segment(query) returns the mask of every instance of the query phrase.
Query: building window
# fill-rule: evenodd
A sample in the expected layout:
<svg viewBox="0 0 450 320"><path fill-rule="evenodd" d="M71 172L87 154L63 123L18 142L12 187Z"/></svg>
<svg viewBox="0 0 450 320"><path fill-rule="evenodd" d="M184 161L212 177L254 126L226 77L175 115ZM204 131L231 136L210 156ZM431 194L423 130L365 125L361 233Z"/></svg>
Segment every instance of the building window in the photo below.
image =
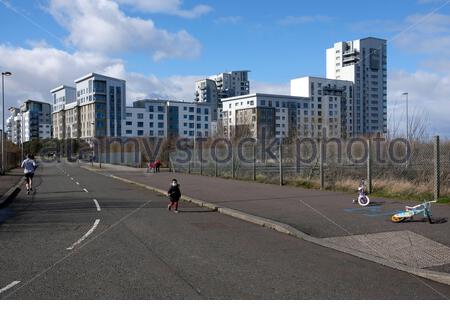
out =
<svg viewBox="0 0 450 320"><path fill-rule="evenodd" d="M144 131L142 130L138 130L137 136L138 135L139 136L143 136L144 135Z"/></svg>
<svg viewBox="0 0 450 320"><path fill-rule="evenodd" d="M140 114L137 114L137 118L140 119L144 119L144 115L142 113L138 113Z"/></svg>

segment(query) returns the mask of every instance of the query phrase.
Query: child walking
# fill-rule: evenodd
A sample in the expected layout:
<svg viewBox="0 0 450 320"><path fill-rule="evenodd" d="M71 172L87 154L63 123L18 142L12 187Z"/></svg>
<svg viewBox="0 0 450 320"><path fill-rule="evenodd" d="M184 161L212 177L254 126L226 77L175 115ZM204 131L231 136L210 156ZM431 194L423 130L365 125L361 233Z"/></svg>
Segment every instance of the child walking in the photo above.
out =
<svg viewBox="0 0 450 320"><path fill-rule="evenodd" d="M168 206L168 208L169 212L173 208L175 213L178 213L178 203L181 197L180 185L179 185L177 180L173 178L171 186L168 192L168 195L171 203Z"/></svg>

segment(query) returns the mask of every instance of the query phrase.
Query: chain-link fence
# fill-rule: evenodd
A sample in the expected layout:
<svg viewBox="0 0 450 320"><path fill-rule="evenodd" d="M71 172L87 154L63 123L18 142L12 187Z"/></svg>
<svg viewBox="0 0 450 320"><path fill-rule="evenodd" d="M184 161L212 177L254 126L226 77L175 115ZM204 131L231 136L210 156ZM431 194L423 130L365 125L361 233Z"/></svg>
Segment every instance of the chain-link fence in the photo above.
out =
<svg viewBox="0 0 450 320"><path fill-rule="evenodd" d="M388 141L374 139L332 140L325 141L309 139L300 140L293 143L275 143L264 145L260 143L233 143L229 141L219 144L173 151L170 156L172 170L179 172L220 177L316 188L351 191L356 190L361 179L365 179L369 190L381 195L415 198L423 200L450 196L450 142L440 142L438 138L427 143L410 142L400 139Z"/></svg>

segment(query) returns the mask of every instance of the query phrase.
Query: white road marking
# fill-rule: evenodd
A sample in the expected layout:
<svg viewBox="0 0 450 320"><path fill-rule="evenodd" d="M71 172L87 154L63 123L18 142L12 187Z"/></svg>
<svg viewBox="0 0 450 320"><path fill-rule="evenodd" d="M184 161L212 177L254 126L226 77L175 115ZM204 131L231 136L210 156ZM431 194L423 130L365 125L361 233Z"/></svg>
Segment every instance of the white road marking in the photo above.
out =
<svg viewBox="0 0 450 320"><path fill-rule="evenodd" d="M75 179L73 177L69 178L73 181Z"/></svg>
<svg viewBox="0 0 450 320"><path fill-rule="evenodd" d="M94 224L90 230L81 238L71 246L66 249L67 250L72 250L78 245L91 235L97 227L100 221L100 219L97 219L94 223Z"/></svg>
<svg viewBox="0 0 450 320"><path fill-rule="evenodd" d="M84 188L83 191L87 193L90 192L88 190Z"/></svg>
<svg viewBox="0 0 450 320"><path fill-rule="evenodd" d="M100 212L101 210L99 203L96 199L93 199L94 202L97 208L97 211Z"/></svg>
<svg viewBox="0 0 450 320"><path fill-rule="evenodd" d="M1 289L0 290L0 294L12 288L21 282L19 281L15 281L11 283L5 287Z"/></svg>
<svg viewBox="0 0 450 320"><path fill-rule="evenodd" d="M80 185L80 183L78 182L75 183L78 185Z"/></svg>

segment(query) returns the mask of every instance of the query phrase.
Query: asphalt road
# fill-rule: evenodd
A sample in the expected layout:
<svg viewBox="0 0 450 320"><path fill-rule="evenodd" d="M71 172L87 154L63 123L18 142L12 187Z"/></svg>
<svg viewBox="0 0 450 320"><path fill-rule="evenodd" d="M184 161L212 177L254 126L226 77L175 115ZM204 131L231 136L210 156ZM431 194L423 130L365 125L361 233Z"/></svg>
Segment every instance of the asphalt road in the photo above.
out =
<svg viewBox="0 0 450 320"><path fill-rule="evenodd" d="M0 299L441 299L450 297L450 287L425 280L341 253L321 247L191 205L182 203L179 214L168 213L167 199L151 192L72 166L61 164L43 164L35 177L35 194L28 196L22 191L9 208L10 218L0 226Z"/></svg>

